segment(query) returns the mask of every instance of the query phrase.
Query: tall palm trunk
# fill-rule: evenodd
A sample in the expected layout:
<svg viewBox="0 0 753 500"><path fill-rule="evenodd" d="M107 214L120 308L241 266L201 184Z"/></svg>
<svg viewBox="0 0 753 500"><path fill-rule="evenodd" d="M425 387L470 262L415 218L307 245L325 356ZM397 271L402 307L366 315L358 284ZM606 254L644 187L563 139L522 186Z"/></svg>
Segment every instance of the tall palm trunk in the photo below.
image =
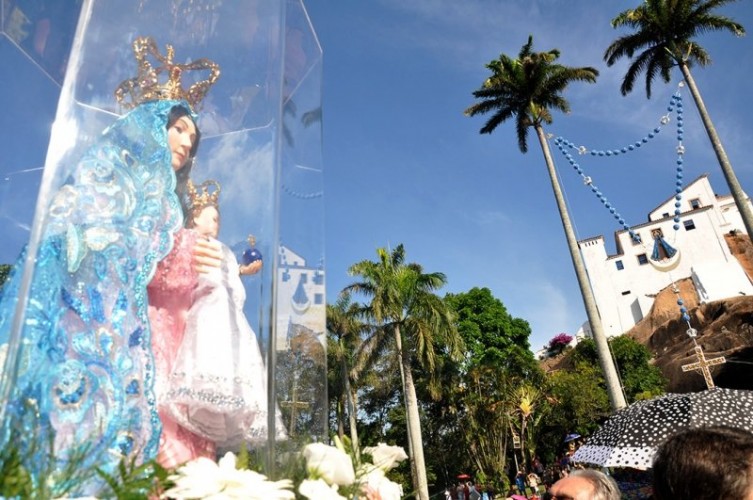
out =
<svg viewBox="0 0 753 500"><path fill-rule="evenodd" d="M401 375L403 380L404 400L406 411L406 420L412 469L414 476L413 480L417 500L429 500L428 487L423 449L421 429L417 400L412 374L409 351L403 348L401 335L399 326L395 326L395 334L397 353L400 359Z"/></svg>
<svg viewBox="0 0 753 500"><path fill-rule="evenodd" d="M337 398L337 436L342 440L345 435L345 410L342 398Z"/></svg>
<svg viewBox="0 0 753 500"><path fill-rule="evenodd" d="M716 155L732 196L739 211L749 237L753 238L753 212L750 207L747 197L743 191L735 173L731 165L718 135L688 66L685 62L681 62L679 66L685 80L698 110L707 133L709 137L714 151Z"/></svg>
<svg viewBox="0 0 753 500"><path fill-rule="evenodd" d="M349 387L347 375L347 367L345 361L341 359L340 366L340 377L343 389L341 396L338 397L338 435L342 442L345 433L344 424L347 405L348 409L349 414Z"/></svg>
<svg viewBox="0 0 753 500"><path fill-rule="evenodd" d="M411 438L410 427L407 423L408 422L407 407L406 408L406 433L408 441L408 453L411 470L411 476L413 491L418 491L418 483L415 460L414 461L413 442ZM404 367L402 361L402 340L399 331L399 327L397 327L395 335L396 348L402 391L405 406L405 384Z"/></svg>
<svg viewBox="0 0 753 500"><path fill-rule="evenodd" d="M356 465L360 464L360 449L357 430L357 417L356 413L357 403L357 393L352 387L348 379L346 382L346 388L348 400L348 408L350 432L352 447L357 463Z"/></svg>
<svg viewBox="0 0 753 500"><path fill-rule="evenodd" d="M526 442L527 444L526 435L526 424L527 420L525 417L521 417L521 431L520 435L521 451L521 462L522 468L521 468L524 472L528 470L528 460L526 456Z"/></svg>
<svg viewBox="0 0 753 500"><path fill-rule="evenodd" d="M561 218L564 231L589 322L601 368L605 380L612 409L617 410L626 406L626 402L609 348L585 267L578 245L556 172L544 131L540 124L535 124L534 128L538 136L545 159L554 194Z"/></svg>
<svg viewBox="0 0 753 500"><path fill-rule="evenodd" d="M344 423L344 405L341 397L338 397L337 400L337 431L339 439L342 441L345 432Z"/></svg>

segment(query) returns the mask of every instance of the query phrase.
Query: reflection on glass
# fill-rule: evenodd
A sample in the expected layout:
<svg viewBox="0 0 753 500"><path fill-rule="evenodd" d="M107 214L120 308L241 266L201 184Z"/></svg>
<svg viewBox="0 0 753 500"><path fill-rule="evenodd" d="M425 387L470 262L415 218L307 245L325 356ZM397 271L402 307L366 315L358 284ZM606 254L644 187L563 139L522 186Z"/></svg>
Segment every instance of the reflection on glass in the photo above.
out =
<svg viewBox="0 0 753 500"><path fill-rule="evenodd" d="M71 0L64 2L53 0L3 0L2 5L0 23L2 34L18 47L56 82L61 82L65 74L68 57L82 0Z"/></svg>
<svg viewBox="0 0 753 500"><path fill-rule="evenodd" d="M51 458L98 465L106 472L114 472L121 458L157 459L168 465L241 443L208 432L194 440L189 424L166 414L166 384L176 365L176 359L202 280L217 272L223 285L204 289L220 292L236 308L228 318L236 324L211 337L237 343L212 352L250 360L267 373L268 390L266 394L267 422L255 436L244 435L245 444L271 458L274 452L325 438L327 421L321 146L321 50L301 1L247 0L228 2L219 0L114 2L84 1L75 49L69 57L25 258L20 261L0 303L0 340L8 351L2 381L5 421L4 445L12 438L37 447L28 467L40 479ZM113 90L141 71L139 89L156 76L162 86L177 78L185 90L209 77L188 72L201 57L218 63L222 74L200 103L189 95L139 94L135 108L129 111L113 97ZM211 178L222 186L221 225L217 214L217 234L207 237L182 223L192 221L188 179L198 185ZM34 45L29 29L34 18L22 2L3 2L3 32L13 32L21 48ZM238 278L244 253L249 249L249 234L258 253L268 258L254 273ZM159 54L149 48L142 59L133 59L132 42L142 35L150 35ZM149 74L145 64L174 63L182 71ZM93 495L104 485L101 479L90 479L75 492ZM52 454L45 447L47 431L55 433ZM199 417L203 407L192 413L184 407L180 416ZM19 422L24 431L20 437L10 431ZM27 17L10 17L15 6ZM175 47L174 59L167 57L168 45ZM46 44L58 36L51 27ZM87 446L84 460L78 443Z"/></svg>

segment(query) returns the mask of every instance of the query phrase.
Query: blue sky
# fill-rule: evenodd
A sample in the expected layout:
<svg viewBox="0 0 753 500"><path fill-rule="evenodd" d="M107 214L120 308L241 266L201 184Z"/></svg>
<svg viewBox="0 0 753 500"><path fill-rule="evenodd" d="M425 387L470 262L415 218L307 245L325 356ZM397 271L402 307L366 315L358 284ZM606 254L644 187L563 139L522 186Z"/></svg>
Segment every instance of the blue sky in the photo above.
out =
<svg viewBox="0 0 753 500"><path fill-rule="evenodd" d="M356 261L376 258L376 248L405 244L408 260L447 274L448 284L441 292L464 292L475 286L488 287L512 315L530 321L533 350L560 332L574 333L586 318L540 148L534 134L529 134L529 153L518 151L513 123L501 125L492 136L478 133L486 118L463 116L463 110L473 103L472 93L489 74L483 65L503 53L515 56L531 34L537 51L559 48L563 65L595 67L601 73L596 84L575 84L564 93L573 111L568 115L556 114L547 131L594 149L615 149L639 140L658 124L679 81L679 72L671 84L655 83L651 101L646 99L642 80L627 98L618 93L626 62L607 68L602 58L605 49L620 33L608 24L617 13L637 5L639 0L600 2L589 0L410 0L329 1L311 0L304 2L324 52L323 75L327 293L329 302L352 280L345 270ZM752 33L742 39L728 34L709 34L698 40L710 53L714 64L693 72L743 189L753 192L753 167L747 153L753 132L753 98L749 89L753 55ZM606 159L580 158L580 163L631 225L645 222L648 212L673 193L676 140L667 128L650 146L630 155ZM32 97L37 121L19 122L0 117L6 161L17 147L29 148L30 138L44 137L54 109L54 85L36 77L19 90L4 75L0 73L0 105L9 106L20 92ZM603 234L609 242L618 225L560 156L554 155L579 239ZM684 90L685 114L686 180L708 173L717 194L729 193L688 92ZM753 4L741 0L721 10L753 31ZM23 58L11 44L0 42L0 61L15 68ZM0 161L0 173L8 171L8 163ZM20 144L16 137L30 137Z"/></svg>
<svg viewBox="0 0 753 500"><path fill-rule="evenodd" d="M565 94L572 107L571 115L556 115L548 131L594 149L610 149L637 141L657 125L681 76L671 84L656 83L651 100L646 99L643 82L626 98L618 91L626 66L623 62L608 69L602 59L605 48L621 33L608 24L617 13L640 4L636 1L550 0L467 0L462 2L429 0L375 0L367 2L306 2L324 51L324 160L326 171L327 284L330 300L350 279L345 268L358 260L376 258L375 248L404 243L408 259L448 276L447 292L463 292L475 286L488 287L513 315L530 321L532 349L539 347L559 332L574 333L586 317L539 145L534 134L529 135L529 153L518 151L513 123L502 125L491 135L479 135L485 117L468 118L461 112L474 101L471 94L489 74L484 65L502 53L515 56L531 33L535 50L561 49L561 64L594 67L601 72L596 84L575 84ZM752 33L744 38L711 34L700 40L712 55L714 65L694 72L709 110L744 189L753 191L753 169L747 153L753 133L753 100L749 89L753 55ZM652 147L622 158L582 159L582 165L631 225L646 221L648 212L673 193L675 135L663 132ZM609 242L617 223L558 154L556 160L579 240L604 233ZM686 180L710 172L713 186L718 194L729 193L688 93L684 91L685 111ZM739 1L722 11L753 31L753 4Z"/></svg>

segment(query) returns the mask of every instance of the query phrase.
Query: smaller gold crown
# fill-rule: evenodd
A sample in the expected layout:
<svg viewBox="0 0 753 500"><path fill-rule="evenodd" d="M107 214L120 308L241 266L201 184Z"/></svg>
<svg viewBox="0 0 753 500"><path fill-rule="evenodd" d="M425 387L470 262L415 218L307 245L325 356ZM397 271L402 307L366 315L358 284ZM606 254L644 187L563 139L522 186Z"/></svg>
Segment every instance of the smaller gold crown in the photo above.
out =
<svg viewBox="0 0 753 500"><path fill-rule="evenodd" d="M218 209L218 203L219 195L221 190L220 185L216 180L208 180L196 187L190 178L187 183L187 190L191 203L191 211L196 214L208 206L213 206Z"/></svg>
<svg viewBox="0 0 753 500"><path fill-rule="evenodd" d="M189 103L193 111L198 111L201 102L212 85L216 82L220 75L219 65L207 59L201 59L185 64L173 64L174 50L170 44L166 46L167 52L165 56L161 55L152 37L137 37L133 43L133 49L135 58L138 64L138 76L121 82L115 92L115 96L118 102L126 109L132 108L144 102L156 100L184 100ZM181 79L183 71L200 71L209 70L209 78L192 84L188 89L184 89L181 84ZM146 58L150 55L162 65L155 68ZM167 74L167 81L161 83L159 77L163 74ZM130 96L129 102L125 99Z"/></svg>

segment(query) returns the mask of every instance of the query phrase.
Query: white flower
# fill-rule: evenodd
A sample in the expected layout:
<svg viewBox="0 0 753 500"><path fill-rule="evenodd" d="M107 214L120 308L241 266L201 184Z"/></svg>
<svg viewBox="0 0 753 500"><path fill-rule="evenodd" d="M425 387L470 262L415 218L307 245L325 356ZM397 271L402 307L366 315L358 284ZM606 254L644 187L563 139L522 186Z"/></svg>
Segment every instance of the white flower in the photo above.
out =
<svg viewBox="0 0 753 500"><path fill-rule="evenodd" d="M316 477L321 477L327 484L348 485L352 484L355 479L355 474L350 456L340 449L320 443L307 444L303 451L303 455L306 460L307 468L308 472Z"/></svg>
<svg viewBox="0 0 753 500"><path fill-rule="evenodd" d="M298 492L307 498L318 500L347 500L342 496L337 493L337 486L331 486L322 479L312 480L306 479L301 482Z"/></svg>
<svg viewBox="0 0 753 500"><path fill-rule="evenodd" d="M364 452L372 456L374 465L385 471L389 470L396 466L399 462L408 458L408 457L403 448L399 446L391 446L384 443L378 443L377 447L368 447L364 448Z"/></svg>
<svg viewBox="0 0 753 500"><path fill-rule="evenodd" d="M162 494L161 498L167 498L179 500L200 499L266 499L285 500L294 499L295 495L291 489L293 485L290 480L274 481L268 481L266 476L250 470L242 470L236 469L236 456L232 453L227 453L218 464L208 458L200 457L180 467L175 475L169 477L176 485Z"/></svg>
<svg viewBox="0 0 753 500"><path fill-rule="evenodd" d="M370 471L359 477L363 495L370 499L374 498L382 500L401 500L403 492L402 486L386 478L383 469L372 467Z"/></svg>

